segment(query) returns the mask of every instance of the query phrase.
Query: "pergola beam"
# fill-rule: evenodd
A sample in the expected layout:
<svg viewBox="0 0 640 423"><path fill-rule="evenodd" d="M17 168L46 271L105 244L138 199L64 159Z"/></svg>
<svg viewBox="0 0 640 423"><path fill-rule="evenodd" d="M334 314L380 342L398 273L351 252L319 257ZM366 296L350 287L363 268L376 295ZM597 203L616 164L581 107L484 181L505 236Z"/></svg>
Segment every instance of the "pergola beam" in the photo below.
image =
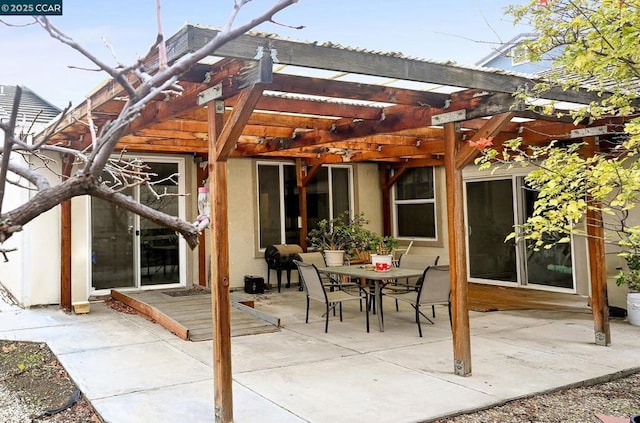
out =
<svg viewBox="0 0 640 423"><path fill-rule="evenodd" d="M223 129L219 136L220 144L217 149L217 156L215 156L215 161L226 161L234 148L250 116L253 111L256 104L261 97L264 87L261 83L246 88L241 92L235 107L229 117L226 121ZM216 112L224 115L224 109Z"/></svg>
<svg viewBox="0 0 640 423"><path fill-rule="evenodd" d="M462 87L493 92L513 93L532 86L541 79L497 72L492 72L409 58L391 54L383 54L347 49L337 49L331 46L316 45L245 34L222 46L215 54L222 56L249 59L255 57L257 51L264 49L274 52L278 63L313 68L399 79L457 87ZM187 25L180 33L168 40L168 50L173 50L177 56L194 50L204 45L218 34L218 30ZM602 99L596 93L583 90L564 90L560 87L551 87L545 94L544 98L552 100L585 104Z"/></svg>

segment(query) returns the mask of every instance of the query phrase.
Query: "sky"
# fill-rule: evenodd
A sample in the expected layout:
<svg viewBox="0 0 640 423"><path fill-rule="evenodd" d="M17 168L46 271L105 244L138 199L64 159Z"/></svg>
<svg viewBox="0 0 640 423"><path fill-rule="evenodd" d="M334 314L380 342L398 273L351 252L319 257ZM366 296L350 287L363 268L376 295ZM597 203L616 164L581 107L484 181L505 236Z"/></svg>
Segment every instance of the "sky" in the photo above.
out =
<svg viewBox="0 0 640 423"><path fill-rule="evenodd" d="M472 65L489 54L501 44L530 29L524 25L515 26L511 17L504 14L505 7L511 4L523 4L525 0L300 0L274 17L280 25L265 23L257 27L257 31L277 34L283 38L304 41L331 42L345 46L383 52L399 52L411 57ZM26 86L51 103L59 107L80 102L108 76L104 73L91 70L95 67L77 52L53 39L38 25L16 27L0 23L0 84ZM112 65L117 61L128 64L146 52L157 35L156 0L63 0L63 16L50 16L52 22L66 34L98 57ZM165 36L169 38L187 23L220 28L228 22L234 0L163 0L161 4L162 24ZM273 4L277 0L254 0L237 16L236 23L244 23ZM0 16L4 23L19 25L33 21L28 17ZM304 29L291 29L297 26Z"/></svg>

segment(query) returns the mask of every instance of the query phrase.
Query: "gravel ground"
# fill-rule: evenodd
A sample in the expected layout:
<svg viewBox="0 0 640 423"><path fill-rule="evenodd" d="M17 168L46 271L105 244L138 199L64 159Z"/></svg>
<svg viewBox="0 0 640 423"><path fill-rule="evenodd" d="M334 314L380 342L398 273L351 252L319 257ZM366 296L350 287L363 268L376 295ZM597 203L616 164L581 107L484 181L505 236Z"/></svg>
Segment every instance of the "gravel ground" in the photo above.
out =
<svg viewBox="0 0 640 423"><path fill-rule="evenodd" d="M601 422L595 415L600 414L622 418L629 419L631 415L640 414L640 372L629 376L598 384L573 388L535 396L515 401L474 413L462 415L447 419L436 420L437 423L520 423L524 422L535 423L578 423Z"/></svg>
<svg viewBox="0 0 640 423"><path fill-rule="evenodd" d="M2 384L0 384L0 422L30 422L30 415L37 415L36 410L29 406L14 393L8 389Z"/></svg>
<svg viewBox="0 0 640 423"><path fill-rule="evenodd" d="M0 422L5 423L43 422L70 423L101 423L102 421L91 405L77 389L75 384L47 345L43 343L0 340ZM70 401L75 392L74 401Z"/></svg>

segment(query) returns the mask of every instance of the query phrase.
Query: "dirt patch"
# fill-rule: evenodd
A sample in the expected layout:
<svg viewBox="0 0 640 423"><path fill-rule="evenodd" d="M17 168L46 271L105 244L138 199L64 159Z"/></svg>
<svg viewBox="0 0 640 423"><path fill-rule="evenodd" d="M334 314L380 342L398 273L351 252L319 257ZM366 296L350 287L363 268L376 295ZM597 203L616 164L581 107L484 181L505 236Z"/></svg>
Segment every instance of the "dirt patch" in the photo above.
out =
<svg viewBox="0 0 640 423"><path fill-rule="evenodd" d="M92 406L81 393L74 404L65 410L47 415L47 411L52 411L63 407L70 402L77 387L64 368L59 362L56 357L45 343L23 342L0 340L0 384L9 395L22 404L9 404L9 407L24 408L30 411L29 419L33 422L103 422ZM25 421L22 419L10 421Z"/></svg>
<svg viewBox="0 0 640 423"><path fill-rule="evenodd" d="M121 312L127 314L139 314L134 308L115 299L111 297L110 297L105 300L105 305L116 311Z"/></svg>
<svg viewBox="0 0 640 423"><path fill-rule="evenodd" d="M163 294L173 297L179 297L197 295L203 295L211 293L210 289L206 288L196 287L192 287L194 288L177 290L164 291Z"/></svg>

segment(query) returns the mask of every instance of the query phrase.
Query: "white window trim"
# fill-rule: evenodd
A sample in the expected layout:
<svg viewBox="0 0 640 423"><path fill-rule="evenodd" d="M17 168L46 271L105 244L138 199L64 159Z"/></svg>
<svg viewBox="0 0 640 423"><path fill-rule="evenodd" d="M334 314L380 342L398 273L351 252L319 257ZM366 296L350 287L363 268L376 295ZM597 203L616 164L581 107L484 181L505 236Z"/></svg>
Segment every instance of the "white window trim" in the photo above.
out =
<svg viewBox="0 0 640 423"><path fill-rule="evenodd" d="M434 196L432 199L420 199L400 200L396 200L397 189L395 183L392 188L391 199L391 210L393 229L393 236L399 240L406 241L418 241L435 242L439 241L438 210L438 194L436 178L436 168L431 167L433 175L432 179ZM434 204L434 226L435 237L432 238L428 237L410 237L404 236L402 237L398 235L398 225L397 206L399 204Z"/></svg>

